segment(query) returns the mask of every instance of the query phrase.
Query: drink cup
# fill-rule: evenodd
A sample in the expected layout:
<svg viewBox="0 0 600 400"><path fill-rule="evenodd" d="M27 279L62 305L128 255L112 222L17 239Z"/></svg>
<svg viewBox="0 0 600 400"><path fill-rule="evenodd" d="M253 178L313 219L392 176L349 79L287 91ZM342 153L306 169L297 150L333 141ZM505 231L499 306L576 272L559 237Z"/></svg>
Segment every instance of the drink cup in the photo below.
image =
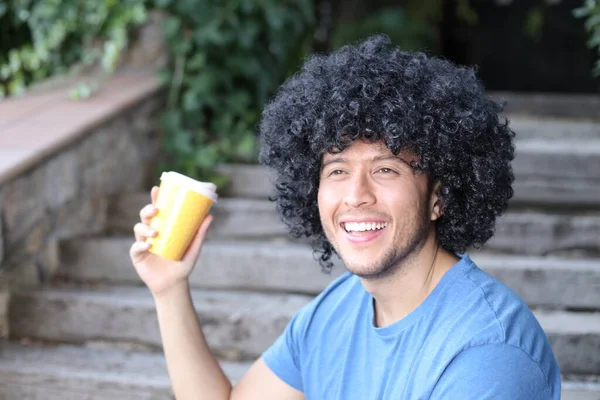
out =
<svg viewBox="0 0 600 400"><path fill-rule="evenodd" d="M217 201L216 186L211 183L201 182L175 172L163 172L158 197L155 205L158 209L158 213L151 221L150 226L159 233L156 237L148 238L147 242L152 244L149 251L155 254L171 260L180 260L193 239L205 217L208 213L213 203Z"/></svg>

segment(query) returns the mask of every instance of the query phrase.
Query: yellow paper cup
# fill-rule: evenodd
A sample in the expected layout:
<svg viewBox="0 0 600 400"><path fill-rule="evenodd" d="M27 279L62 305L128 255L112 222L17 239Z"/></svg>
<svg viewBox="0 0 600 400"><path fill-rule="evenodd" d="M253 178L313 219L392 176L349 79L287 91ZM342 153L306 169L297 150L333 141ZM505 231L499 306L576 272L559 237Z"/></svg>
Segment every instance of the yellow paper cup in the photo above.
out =
<svg viewBox="0 0 600 400"><path fill-rule="evenodd" d="M208 213L213 203L217 201L216 186L211 183L200 182L175 172L164 172L161 177L161 182L156 205L158 213L152 220L150 226L159 233L156 237L146 239L152 245L149 251L155 254L171 260L180 260L197 232L203 220Z"/></svg>

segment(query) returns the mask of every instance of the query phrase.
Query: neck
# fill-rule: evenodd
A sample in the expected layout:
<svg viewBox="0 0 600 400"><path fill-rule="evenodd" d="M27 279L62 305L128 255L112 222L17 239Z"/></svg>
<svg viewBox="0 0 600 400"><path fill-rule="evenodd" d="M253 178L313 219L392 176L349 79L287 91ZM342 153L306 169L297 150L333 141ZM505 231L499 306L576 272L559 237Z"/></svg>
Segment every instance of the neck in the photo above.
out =
<svg viewBox="0 0 600 400"><path fill-rule="evenodd" d="M443 276L459 259L453 254L439 247L434 233L428 237L422 248L415 254L402 261L393 274L381 279L361 279L363 286L374 298L374 305L375 324L379 327L386 326L398 321L416 309L427 297L431 293Z"/></svg>

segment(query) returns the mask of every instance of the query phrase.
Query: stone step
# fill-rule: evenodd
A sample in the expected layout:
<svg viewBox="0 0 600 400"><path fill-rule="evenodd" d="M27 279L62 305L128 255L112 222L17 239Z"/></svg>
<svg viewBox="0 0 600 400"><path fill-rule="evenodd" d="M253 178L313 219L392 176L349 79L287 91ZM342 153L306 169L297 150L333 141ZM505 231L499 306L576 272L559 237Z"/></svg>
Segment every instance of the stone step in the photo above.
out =
<svg viewBox="0 0 600 400"><path fill-rule="evenodd" d="M596 140L600 139L600 120L596 121L571 119L551 118L537 118L530 116L514 115L507 115L512 129L516 134L516 141L536 139L561 140L561 139L584 140Z"/></svg>
<svg viewBox="0 0 600 400"><path fill-rule="evenodd" d="M334 258L335 266L330 274L323 273L309 246L303 244L268 242L206 242L197 265L190 279L192 286L200 288L237 289L314 294L319 293L336 277L345 271L340 259ZM530 305L557 308L582 308L589 309L600 308L600 259L569 259L554 257L541 257L498 255L475 251L471 257L482 268L502 281L514 290ZM64 279L77 281L103 281L116 283L141 284L127 256L133 238L109 238L72 240L62 244L61 253L63 257L60 273Z"/></svg>
<svg viewBox="0 0 600 400"><path fill-rule="evenodd" d="M264 238L287 237L287 232L276 211L274 203L264 200L237 198L220 198L210 211L216 217L210 227L209 238L246 238L259 237ZM140 221L139 213L142 207L150 202L149 193L125 193L114 198L111 203L107 221L109 233L131 233L134 224Z"/></svg>
<svg viewBox="0 0 600 400"><path fill-rule="evenodd" d="M549 93L535 93L490 91L488 94L497 101L506 102L505 112L511 117L515 115L535 117L542 119L551 118L562 118L600 121L600 98L597 94Z"/></svg>
<svg viewBox="0 0 600 400"><path fill-rule="evenodd" d="M57 342L83 343L98 340L111 342L130 343L158 348L161 344L153 300L145 288L121 287L113 286L104 288L48 288L26 293L16 293L11 304L11 334L15 338L24 338ZM192 295L209 345L220 358L231 360L249 360L259 356L280 334L289 320L300 308L311 300L312 296L288 294L284 295L246 292L218 291L196 291ZM548 336L563 373L588 374L600 374L600 317L600 313L579 313L556 311L536 311L536 316Z"/></svg>
<svg viewBox="0 0 600 400"><path fill-rule="evenodd" d="M110 349L95 349L64 345L56 346L23 345L11 343L0 342L0 400L112 400L116 399L141 400L169 400L174 399L163 355ZM221 362L224 371L233 382L237 381L249 367L248 363Z"/></svg>
<svg viewBox="0 0 600 400"><path fill-rule="evenodd" d="M573 249L600 253L600 212L581 212L577 214L562 212L545 212L521 210L522 211L509 211L497 220L495 236L486 244L485 249L490 250L533 255L544 255ZM264 200L241 198L221 198L211 211L215 217L210 229L209 239L249 239L288 238L286 229L275 209L274 203ZM108 222L110 234L130 234L135 223L139 222L139 210L149 202L149 195L145 193L126 193L112 199Z"/></svg>
<svg viewBox="0 0 600 400"><path fill-rule="evenodd" d="M82 400L112 400L117 399L140 400L171 400L173 397L163 356L159 354L132 352L113 350L99 350L66 345L54 346L27 346L10 343L0 343L0 400ZM595 381L563 380L561 398L565 400L600 400L600 385ZM220 362L224 371L234 384L249 367L249 363Z"/></svg>
<svg viewBox="0 0 600 400"><path fill-rule="evenodd" d="M600 377L596 376L578 377L580 376L563 376L561 392L561 400L600 400Z"/></svg>
<svg viewBox="0 0 600 400"><path fill-rule="evenodd" d="M529 210L511 210L498 218L494 236L483 246L485 250L531 255L557 255L574 251L595 255L600 254L600 212L553 212L553 213Z"/></svg>
<svg viewBox="0 0 600 400"><path fill-rule="evenodd" d="M109 287L80 289L72 287L48 288L32 292L12 295L9 315L10 335L14 338L28 338L53 342L84 343L91 341L103 341L135 344L143 348L158 349L161 342L153 300L148 290L142 287L108 286ZM222 360L244 360L253 359L263 352L283 330L289 320L312 297L301 295L267 294L246 292L193 290L192 295L209 344Z"/></svg>
<svg viewBox="0 0 600 400"><path fill-rule="evenodd" d="M515 178L513 204L544 204L558 206L578 205L597 209L599 205L598 198L600 191L600 139L580 138L576 139L554 140L542 137L517 141L516 148L516 155L513 165Z"/></svg>
<svg viewBox="0 0 600 400"><path fill-rule="evenodd" d="M226 176L230 179L230 184L225 188L219 190L220 194L229 197L252 198L267 200L274 192L274 184L273 173L261 165L231 164L225 164L215 167L217 172Z"/></svg>

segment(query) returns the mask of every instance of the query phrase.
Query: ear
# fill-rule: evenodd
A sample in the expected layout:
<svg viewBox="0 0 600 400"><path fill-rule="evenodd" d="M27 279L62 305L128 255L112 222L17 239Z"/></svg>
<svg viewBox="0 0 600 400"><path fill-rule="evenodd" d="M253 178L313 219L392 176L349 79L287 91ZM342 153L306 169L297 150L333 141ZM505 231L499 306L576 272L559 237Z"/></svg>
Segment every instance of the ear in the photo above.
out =
<svg viewBox="0 0 600 400"><path fill-rule="evenodd" d="M432 222L440 218L443 214L443 205L439 197L439 189L442 184L438 181L435 182L431 191L429 204L430 208L430 218Z"/></svg>

